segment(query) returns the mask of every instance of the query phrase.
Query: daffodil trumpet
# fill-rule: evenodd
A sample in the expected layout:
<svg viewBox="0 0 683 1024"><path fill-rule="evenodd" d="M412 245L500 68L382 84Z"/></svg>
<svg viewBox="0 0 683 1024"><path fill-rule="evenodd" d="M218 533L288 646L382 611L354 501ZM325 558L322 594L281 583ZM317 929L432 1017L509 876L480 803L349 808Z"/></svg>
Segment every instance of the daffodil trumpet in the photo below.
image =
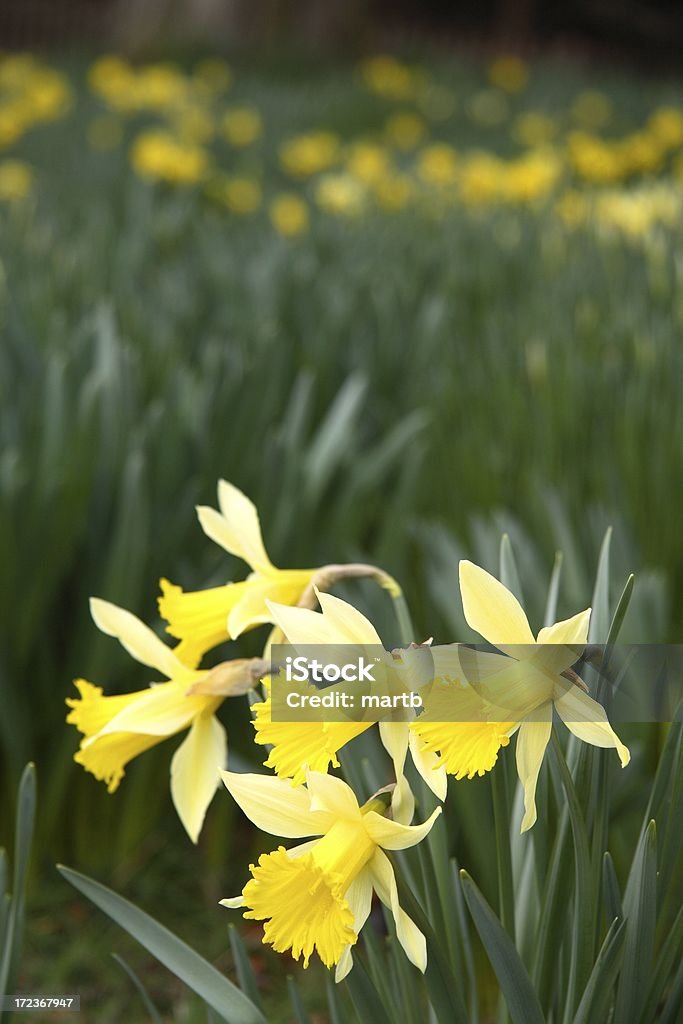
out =
<svg viewBox="0 0 683 1024"><path fill-rule="evenodd" d="M441 811L439 806L422 825L405 825L389 817L390 786L360 806L351 788L336 776L307 771L305 786L293 787L288 780L262 775L222 772L223 783L248 818L261 830L287 839L308 839L290 850L280 846L250 866L251 878L237 897L220 901L227 908L244 908L244 917L265 922L263 940L278 952L289 952L306 967L314 951L328 968L335 967L335 981L340 982L353 967L352 948L369 915L374 891L393 916L398 939L410 961L423 973L427 966L426 938L401 907L393 867L385 852L406 849L420 843L429 833Z"/></svg>

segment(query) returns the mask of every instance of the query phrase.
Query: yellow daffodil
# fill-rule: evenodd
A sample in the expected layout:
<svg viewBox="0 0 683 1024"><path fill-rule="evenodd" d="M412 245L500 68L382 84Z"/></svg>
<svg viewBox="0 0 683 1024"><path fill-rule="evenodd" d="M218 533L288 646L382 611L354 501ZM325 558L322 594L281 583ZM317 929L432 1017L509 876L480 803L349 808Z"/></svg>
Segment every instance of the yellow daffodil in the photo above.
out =
<svg viewBox="0 0 683 1024"><path fill-rule="evenodd" d="M265 765L275 770L278 776L292 779L295 784L303 783L307 769L325 773L330 766L339 767L337 753L347 743L371 727L374 722L334 721L278 722L272 720L272 700L269 695L264 702L251 706L255 716L256 743L272 746ZM293 647L316 645L352 645L361 651L369 646L373 659L382 648L382 642L371 622L353 606L337 597L315 590L321 609L320 613L305 608L287 607L268 602L272 619ZM423 749L424 745L409 729L407 722L379 721L379 729L382 742L393 761L397 784L392 798L394 818L409 822L414 812L414 801L404 776L404 765L409 750L417 769L438 798L444 800L446 795L446 774L434 753ZM385 652L387 660L394 661L389 653Z"/></svg>
<svg viewBox="0 0 683 1024"><path fill-rule="evenodd" d="M623 767L630 761L629 752L612 730L602 706L588 696L569 671L588 639L590 609L541 630L535 639L526 616L516 597L500 581L469 561L460 562L460 584L465 617L470 627L508 656L469 651L477 670L468 672L448 692L450 722L438 722L439 701L447 699L437 691L436 704L422 716L410 728L425 741L425 750L439 750L448 771L458 777L479 775L493 768L500 748L508 744L510 736L517 731L516 752L517 770L524 789L525 812L521 831L529 829L536 820L535 791L542 760L551 735L553 708L576 737L598 747L616 747ZM475 689L466 683L477 675L481 685ZM438 647L432 654L438 664Z"/></svg>
<svg viewBox="0 0 683 1024"><path fill-rule="evenodd" d="M195 185L203 179L208 169L208 155L200 146L185 143L168 132L156 130L149 130L139 134L131 148L131 162L136 172L142 177L149 180L159 180L180 185Z"/></svg>
<svg viewBox="0 0 683 1024"><path fill-rule="evenodd" d="M222 479L218 486L219 511L205 505L196 508L200 524L208 537L227 551L246 562L253 571L246 580L194 592L186 592L165 579L161 580L162 595L159 599L160 614L168 623L167 632L181 641L174 653L187 665L195 667L207 651L230 638L236 638L245 631L260 624L272 621L266 598L284 604L296 604L310 583L316 570L280 570L272 564L264 548L257 508L239 489Z"/></svg>
<svg viewBox="0 0 683 1024"><path fill-rule="evenodd" d="M270 219L274 227L279 234L286 237L296 236L306 231L309 225L309 214L308 207L305 201L295 193L283 192L274 197L269 208Z"/></svg>
<svg viewBox="0 0 683 1024"><path fill-rule="evenodd" d="M84 735L74 760L106 784L110 793L116 790L131 759L168 737L189 728L188 735L175 752L171 764L171 795L180 819L192 841L196 843L208 806L219 783L219 771L226 764L227 744L225 730L214 714L226 693L243 694L254 685L263 665L242 660L224 663L211 671L193 671L181 662L156 634L131 613L109 602L94 598L90 601L92 617L101 631L116 638L135 659L162 674L168 681L154 684L142 691L114 696L104 696L100 688L82 679L75 681L80 696L66 701L71 710L66 719Z"/></svg>
<svg viewBox="0 0 683 1024"><path fill-rule="evenodd" d="M393 915L398 938L409 960L424 973L427 960L425 937L400 906L395 875L385 850L401 850L416 845L427 836L440 812L438 807L425 823L413 826L402 824L386 816L389 795L384 791L360 807L351 788L336 777L308 771L305 787L293 787L285 780L262 775L222 772L222 778L229 792L249 819L262 831L292 839L320 836L288 850L283 847L260 857L257 865L250 865L251 876L239 897L220 901L229 908L245 908L244 918L265 921L263 941L279 952L291 951L293 957L302 959L306 968L314 950L329 969L336 964L335 981L343 979L353 966L351 949L369 915L374 891Z"/></svg>

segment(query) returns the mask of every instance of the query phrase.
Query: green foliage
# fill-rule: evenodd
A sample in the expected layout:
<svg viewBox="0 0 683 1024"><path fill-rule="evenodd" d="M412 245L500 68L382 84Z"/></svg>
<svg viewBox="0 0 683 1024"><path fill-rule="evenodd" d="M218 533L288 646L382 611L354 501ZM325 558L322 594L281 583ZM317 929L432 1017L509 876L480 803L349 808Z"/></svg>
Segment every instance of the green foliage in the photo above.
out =
<svg viewBox="0 0 683 1024"><path fill-rule="evenodd" d="M17 816L12 863L13 869L10 883L8 859L5 850L0 847L0 999L13 991L18 974L25 924L27 876L35 822L36 802L36 773L34 764L28 764L25 768L20 781L17 799ZM0 1007L0 1019L4 1015Z"/></svg>

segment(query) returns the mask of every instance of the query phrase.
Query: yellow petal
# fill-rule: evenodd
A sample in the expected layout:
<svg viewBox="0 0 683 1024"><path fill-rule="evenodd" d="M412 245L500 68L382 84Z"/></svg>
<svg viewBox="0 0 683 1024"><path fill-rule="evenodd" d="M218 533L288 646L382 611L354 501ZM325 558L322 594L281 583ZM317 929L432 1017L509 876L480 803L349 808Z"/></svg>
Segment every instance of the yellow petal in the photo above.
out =
<svg viewBox="0 0 683 1024"><path fill-rule="evenodd" d="M221 773L224 784L244 813L258 828L273 835L289 838L297 838L323 834L336 821L335 816L324 810L312 810L310 794L303 788L292 786L289 781L268 775L245 773L235 773L226 771Z"/></svg>
<svg viewBox="0 0 683 1024"><path fill-rule="evenodd" d="M617 751L623 768L630 762L630 751L620 740L610 725L604 708L577 687L569 685L563 694L555 697L555 707L569 730L581 740L592 745L603 748L614 747Z"/></svg>
<svg viewBox="0 0 683 1024"><path fill-rule="evenodd" d="M272 572L274 568L267 555L262 538L258 513L254 504L240 491L233 485L221 479L218 486L220 512L207 506L197 506L197 512L200 523L207 536L230 553L244 560L253 570L264 573Z"/></svg>
<svg viewBox="0 0 683 1024"><path fill-rule="evenodd" d="M568 644L585 646L588 640L588 634L590 621L591 609L589 608L572 617L541 629L538 635L538 644Z"/></svg>
<svg viewBox="0 0 683 1024"><path fill-rule="evenodd" d="M339 641L343 643L376 645L381 646L381 640L373 625L362 613L349 603L331 594L320 592L316 589L316 594L326 620L337 633Z"/></svg>
<svg viewBox="0 0 683 1024"><path fill-rule="evenodd" d="M371 910L373 888L371 876L369 871L362 871L353 882L345 895L346 900L353 915L353 931L358 935L366 922ZM353 966L352 945L347 945L338 961L335 973L335 982L338 983L346 977Z"/></svg>
<svg viewBox="0 0 683 1024"><path fill-rule="evenodd" d="M398 938L408 958L423 974L426 969L427 961L426 940L421 932L400 906L395 877L391 863L381 849L377 849L369 866L374 887L380 899L390 910L394 919Z"/></svg>
<svg viewBox="0 0 683 1024"><path fill-rule="evenodd" d="M111 603L98 598L91 598L90 607L92 618L99 629L107 635L117 638L124 648L140 663L157 669L169 679L185 675L187 671L176 657L171 649L164 644L154 632L131 613Z"/></svg>
<svg viewBox="0 0 683 1024"><path fill-rule="evenodd" d="M392 793L391 806L394 819L407 824L412 820L415 808L414 796L405 774L405 762L409 744L409 731L407 723L395 723L380 721L379 726L380 737L383 745L392 759L396 785Z"/></svg>
<svg viewBox="0 0 683 1024"><path fill-rule="evenodd" d="M417 825L407 825L390 819L374 811L370 811L363 815L363 822L366 830L373 842L387 850L400 850L409 848L418 844L427 836L442 811L442 807L437 807L432 814L424 823Z"/></svg>
<svg viewBox="0 0 683 1024"><path fill-rule="evenodd" d="M340 778L327 774L309 770L306 774L306 780L307 790L309 794L311 811L321 811L331 815L333 819L359 821L361 816L360 808L352 789Z"/></svg>
<svg viewBox="0 0 683 1024"><path fill-rule="evenodd" d="M137 694L137 699L124 706L102 729L103 735L115 732L134 732L160 736L170 736L188 727L193 719L205 711L213 712L222 702L222 698L202 695L187 696L187 686L173 682L169 682L153 686Z"/></svg>
<svg viewBox="0 0 683 1024"><path fill-rule="evenodd" d="M81 747L74 756L74 761L81 765L98 779L105 782L110 793L115 791L124 775L127 763L140 754L160 742L160 737L141 734L121 732L109 735L97 734L91 738L83 741Z"/></svg>
<svg viewBox="0 0 683 1024"><path fill-rule="evenodd" d="M552 703L549 702L535 710L519 727L516 745L516 759L518 774L524 790L525 813L521 825L521 832L526 831L533 826L537 817L535 801L535 794L538 777L552 729Z"/></svg>
<svg viewBox="0 0 683 1024"><path fill-rule="evenodd" d="M290 607L267 599L267 604L272 621L279 626L289 643L296 647L312 645L339 644L346 644L345 636L340 636L337 628L320 613L307 608Z"/></svg>
<svg viewBox="0 0 683 1024"><path fill-rule="evenodd" d="M460 564L460 585L464 614L469 626L490 643L505 651L506 645L535 644L535 640L524 612L516 597L493 576L472 562L463 560Z"/></svg>
<svg viewBox="0 0 683 1024"><path fill-rule="evenodd" d="M225 765L227 757L227 742L225 730L213 713L205 713L195 718L187 735L174 754L171 765L171 794L177 813L192 842L197 842L207 809L217 789L221 770Z"/></svg>
<svg viewBox="0 0 683 1024"><path fill-rule="evenodd" d="M239 637L245 631L263 623L273 622L273 613L269 606L270 601L285 605L296 605L310 581L312 572L308 570L274 570L271 576L250 576L243 584L244 589L240 599L230 611L227 620L228 632L233 639Z"/></svg>
<svg viewBox="0 0 683 1024"><path fill-rule="evenodd" d="M182 642L172 652L188 667L195 668L200 662L204 654L229 639L227 625L228 615L244 595L247 582L241 582L192 592L184 592L182 588L162 578L160 584L162 593L158 600L160 614L167 622L166 632Z"/></svg>
<svg viewBox="0 0 683 1024"><path fill-rule="evenodd" d="M411 729L409 735L409 746L413 762L418 772L438 799L443 802L446 798L447 792L447 774L439 756L434 752L426 750L419 738Z"/></svg>

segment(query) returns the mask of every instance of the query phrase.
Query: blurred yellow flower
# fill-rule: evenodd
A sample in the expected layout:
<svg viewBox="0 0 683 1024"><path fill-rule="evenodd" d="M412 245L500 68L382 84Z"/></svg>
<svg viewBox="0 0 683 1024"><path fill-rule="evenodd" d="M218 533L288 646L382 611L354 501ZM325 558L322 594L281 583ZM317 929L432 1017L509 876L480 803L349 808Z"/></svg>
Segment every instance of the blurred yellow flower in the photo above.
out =
<svg viewBox="0 0 683 1024"><path fill-rule="evenodd" d="M359 142L352 146L346 161L346 167L349 173L366 184L374 183L387 174L390 168L389 155L385 149L376 144L365 142Z"/></svg>
<svg viewBox="0 0 683 1024"><path fill-rule="evenodd" d="M586 90L577 95L571 107L571 117L583 128L589 130L596 130L605 126L610 119L612 112L612 104L610 99L604 94L596 90Z"/></svg>
<svg viewBox="0 0 683 1024"><path fill-rule="evenodd" d="M547 143L553 139L557 132L557 125L553 118L540 112L529 111L520 115L515 122L513 132L515 139L525 146L533 147Z"/></svg>
<svg viewBox="0 0 683 1024"><path fill-rule="evenodd" d="M574 189L570 189L563 193L556 202L555 209L561 220L569 227L576 227L586 222L591 213L591 203L585 194Z"/></svg>
<svg viewBox="0 0 683 1024"><path fill-rule="evenodd" d="M385 123L384 132L388 143L402 150L410 150L415 148L424 138L427 133L427 127L423 119L418 115L410 111L400 111L390 116Z"/></svg>
<svg viewBox="0 0 683 1024"><path fill-rule="evenodd" d="M198 183L204 178L208 168L208 158L206 152L200 147L182 142L169 133L159 130L151 130L138 135L131 149L131 161L134 168L139 175L149 180L162 180L173 184L190 185Z"/></svg>
<svg viewBox="0 0 683 1024"><path fill-rule="evenodd" d="M92 148L102 151L111 151L121 144L123 136L123 127L121 122L117 117L110 115L102 115L92 119L88 125L87 134L89 144Z"/></svg>
<svg viewBox="0 0 683 1024"><path fill-rule="evenodd" d="M449 145L445 143L435 143L421 150L417 159L417 173L423 182L429 185L444 187L452 185L458 180L458 160L455 150Z"/></svg>
<svg viewBox="0 0 683 1024"><path fill-rule="evenodd" d="M608 184L617 181L625 173L625 168L617 147L613 144L588 133L576 131L570 134L567 140L567 154L569 163L579 176L595 184Z"/></svg>
<svg viewBox="0 0 683 1024"><path fill-rule="evenodd" d="M257 108L246 106L232 108L225 112L221 124L223 135L230 144L236 147L246 147L252 144L263 134L263 124L261 115Z"/></svg>
<svg viewBox="0 0 683 1024"><path fill-rule="evenodd" d="M195 102L184 102L168 111L168 117L169 125L174 134L185 142L200 144L206 143L212 139L215 133L215 126L214 119L209 109Z"/></svg>
<svg viewBox="0 0 683 1024"><path fill-rule="evenodd" d="M283 236L292 236L300 234L307 230L309 223L309 216L308 207L304 200L295 193L279 193L272 201L269 208L270 219L275 229Z"/></svg>
<svg viewBox="0 0 683 1024"><path fill-rule="evenodd" d="M30 166L22 161L13 159L0 162L0 201L14 202L23 199L31 192L33 182L33 172Z"/></svg>
<svg viewBox="0 0 683 1024"><path fill-rule="evenodd" d="M284 142L280 148L280 162L285 171L294 177L308 177L329 169L337 160L339 149L339 139L334 133L327 131L319 131L293 137Z"/></svg>
<svg viewBox="0 0 683 1024"><path fill-rule="evenodd" d="M412 180L406 174L390 174L373 183L373 193L380 207L388 211L396 211L404 208L410 201L414 192Z"/></svg>
<svg viewBox="0 0 683 1024"><path fill-rule="evenodd" d="M547 196L557 183L562 171L562 165L556 153L551 148L539 148L509 162L505 167L501 182L502 197L517 202L532 202Z"/></svg>
<svg viewBox="0 0 683 1024"><path fill-rule="evenodd" d="M344 216L357 216L363 211L367 197L366 189L358 180L347 173L327 174L318 181L315 191L315 198L318 205L328 213Z"/></svg>
<svg viewBox="0 0 683 1024"><path fill-rule="evenodd" d="M227 208L231 212L238 215L248 215L259 209L262 201L262 190L259 181L254 177L235 175L236 176L220 175L212 178L207 184L207 194Z"/></svg>
<svg viewBox="0 0 683 1024"><path fill-rule="evenodd" d="M0 147L7 147L11 146L21 138L27 126L25 116L17 104L0 109Z"/></svg>
<svg viewBox="0 0 683 1024"><path fill-rule="evenodd" d="M669 148L674 148L683 144L683 109L669 106L657 108L649 117L647 128L650 134L663 146Z"/></svg>
<svg viewBox="0 0 683 1024"><path fill-rule="evenodd" d="M387 99L396 100L408 100L413 99L419 94L425 83L425 73L413 69L399 61L395 57L387 55L380 55L365 60L360 67L361 76L365 84L370 90Z"/></svg>
<svg viewBox="0 0 683 1024"><path fill-rule="evenodd" d="M595 200L594 211L595 220L599 227L617 231L625 237L635 240L645 237L658 225L672 226L680 222L683 202L679 189L668 185L655 184L632 189L613 189L598 195Z"/></svg>
<svg viewBox="0 0 683 1024"><path fill-rule="evenodd" d="M171 64L157 63L142 68L137 72L136 81L137 107L145 109L162 110L174 104L181 102L187 91L186 81L180 69Z"/></svg>
<svg viewBox="0 0 683 1024"><path fill-rule="evenodd" d="M495 86L509 93L519 93L526 87L529 77L529 70L527 65L520 57L513 55L500 55L490 65L488 71L489 80Z"/></svg>
<svg viewBox="0 0 683 1024"><path fill-rule="evenodd" d="M487 204L496 200L500 194L503 171L502 161L490 154L482 152L474 152L465 158L460 169L459 180L459 192L462 202L467 206L478 206Z"/></svg>
<svg viewBox="0 0 683 1024"><path fill-rule="evenodd" d="M660 141L656 136L645 131L638 131L626 136L619 141L617 148L624 175L642 173L649 173L659 170L664 162L665 155L663 147Z"/></svg>

